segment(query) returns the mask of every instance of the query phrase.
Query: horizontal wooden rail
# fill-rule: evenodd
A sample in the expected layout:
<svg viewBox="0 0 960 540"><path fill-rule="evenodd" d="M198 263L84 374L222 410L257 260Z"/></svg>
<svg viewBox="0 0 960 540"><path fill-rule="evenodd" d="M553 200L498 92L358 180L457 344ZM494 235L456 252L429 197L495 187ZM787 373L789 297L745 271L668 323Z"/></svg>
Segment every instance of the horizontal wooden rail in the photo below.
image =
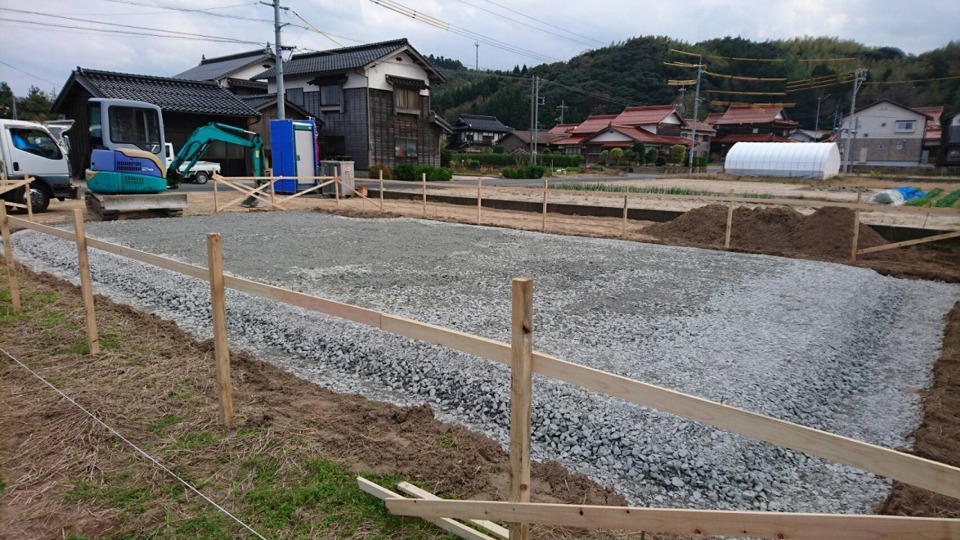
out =
<svg viewBox="0 0 960 540"><path fill-rule="evenodd" d="M509 540L509 530L497 524L487 520L475 519L470 520L472 524L488 532L493 536L502 540ZM441 498L408 482L398 482L397 489L401 492L416 498L431 500L441 500Z"/></svg>
<svg viewBox="0 0 960 540"><path fill-rule="evenodd" d="M10 216L9 219L11 225L15 225L23 228L32 230L53 236L72 242L76 242L76 235L72 232L18 218Z"/></svg>
<svg viewBox="0 0 960 540"><path fill-rule="evenodd" d="M899 539L904 538L938 540L960 537L960 520L952 519L842 514L755 512L647 508L482 501L429 500L421 499L389 498L384 502L392 514L433 519L440 517L463 519L481 519L563 526L697 535L819 540L829 538L849 540Z"/></svg>
<svg viewBox="0 0 960 540"><path fill-rule="evenodd" d="M428 518L427 520L444 530L468 540L496 540L496 539L454 520L440 516L441 517ZM402 498L402 496L373 482L361 477L357 477L358 487L364 492L382 500Z"/></svg>
<svg viewBox="0 0 960 540"><path fill-rule="evenodd" d="M543 353L533 352L533 372L539 374L750 437L895 479L935 492L960 499L960 468L730 406L563 360ZM334 301L234 276L225 276L225 285L232 289L352 321L406 337L434 344L509 365L511 361L510 344L361 307ZM181 273L206 281L209 277L206 268L89 238L87 246ZM73 241L72 233L11 217L16 224Z"/></svg>
<svg viewBox="0 0 960 540"><path fill-rule="evenodd" d="M876 252L903 247L960 237L960 231L956 231L952 232L916 239L861 249L857 251L857 255Z"/></svg>

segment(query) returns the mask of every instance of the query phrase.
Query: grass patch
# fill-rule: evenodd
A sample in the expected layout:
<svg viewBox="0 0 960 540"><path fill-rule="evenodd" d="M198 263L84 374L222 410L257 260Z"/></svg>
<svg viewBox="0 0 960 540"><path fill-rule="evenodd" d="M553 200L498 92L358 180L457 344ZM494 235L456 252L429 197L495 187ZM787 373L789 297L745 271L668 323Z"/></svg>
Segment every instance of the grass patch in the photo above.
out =
<svg viewBox="0 0 960 540"><path fill-rule="evenodd" d="M176 442L173 448L175 450L184 450L197 449L209 445L211 445L216 442L215 436L209 431L195 432L186 433L177 438Z"/></svg>
<svg viewBox="0 0 960 540"><path fill-rule="evenodd" d="M152 432L160 434L168 427L181 421L184 419L177 415L167 415L155 421L148 424L148 429Z"/></svg>
<svg viewBox="0 0 960 540"><path fill-rule="evenodd" d="M550 185L550 189L581 191L588 191L621 193L644 194L678 195L683 196L724 196L729 195L723 193L675 187L663 188L665 187L647 187L621 186L601 183L595 184L573 183L558 184ZM739 198L770 199L774 196L767 194L743 193L733 195Z"/></svg>

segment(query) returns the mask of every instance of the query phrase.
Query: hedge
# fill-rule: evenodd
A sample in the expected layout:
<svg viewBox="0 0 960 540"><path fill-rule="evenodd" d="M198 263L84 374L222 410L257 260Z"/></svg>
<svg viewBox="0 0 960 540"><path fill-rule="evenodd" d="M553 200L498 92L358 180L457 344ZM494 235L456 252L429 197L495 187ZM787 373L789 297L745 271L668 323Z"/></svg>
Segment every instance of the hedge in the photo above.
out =
<svg viewBox="0 0 960 540"><path fill-rule="evenodd" d="M409 164L398 164L393 170L393 178L397 180L410 181L418 181L422 180L422 175L426 174L427 181L448 181L452 179L453 171L448 168L440 168L422 165L416 166Z"/></svg>
<svg viewBox="0 0 960 540"><path fill-rule="evenodd" d="M519 156L511 154L483 153L452 153L448 154L450 162L474 162L482 166L505 167L514 167L526 165L529 156L523 155ZM552 165L556 167L579 167L582 162L582 155L550 154L540 154L538 158L539 164L545 166Z"/></svg>

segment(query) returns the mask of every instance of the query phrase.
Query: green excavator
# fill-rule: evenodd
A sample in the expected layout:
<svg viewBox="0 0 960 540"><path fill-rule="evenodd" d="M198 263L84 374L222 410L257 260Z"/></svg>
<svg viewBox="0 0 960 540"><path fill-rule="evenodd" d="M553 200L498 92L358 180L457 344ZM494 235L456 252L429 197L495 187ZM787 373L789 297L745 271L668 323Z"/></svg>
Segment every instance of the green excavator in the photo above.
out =
<svg viewBox="0 0 960 540"><path fill-rule="evenodd" d="M265 168L262 138L256 133L225 124L211 123L195 130L170 162L166 164L163 121L161 108L149 103L125 100L95 98L88 101L92 155L90 168L86 173L87 182L86 203L88 210L104 219L113 219L125 212L146 212L163 215L180 215L187 206L187 193L175 192L184 177L204 154L211 144L218 141L251 149L254 176L264 176Z"/></svg>

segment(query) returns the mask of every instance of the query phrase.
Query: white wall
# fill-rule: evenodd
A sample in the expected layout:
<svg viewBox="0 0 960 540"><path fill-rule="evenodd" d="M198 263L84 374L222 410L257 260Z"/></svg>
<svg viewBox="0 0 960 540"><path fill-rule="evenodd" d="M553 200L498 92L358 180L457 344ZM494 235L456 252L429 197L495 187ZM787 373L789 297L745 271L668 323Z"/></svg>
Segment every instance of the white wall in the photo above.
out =
<svg viewBox="0 0 960 540"><path fill-rule="evenodd" d="M366 72L366 76L353 72L347 73L347 80L344 84L343 89L363 88L367 87L389 91L393 91L394 87L387 82L387 75L420 80L429 85L429 79L427 71L414 62L413 57L405 51L385 58L379 63L374 65ZM284 76L284 83L285 89L296 88L302 88L306 91L315 91L319 88L307 82L315 78L317 74L304 74L306 75ZM268 92L276 92L275 80L268 83ZM420 90L420 95L425 96L429 95L429 89Z"/></svg>
<svg viewBox="0 0 960 540"><path fill-rule="evenodd" d="M887 102L883 102L855 113L853 118L859 118L859 128L856 135L857 139L922 139L924 134L925 122L926 117L914 111ZM913 129L909 131L897 130L897 121L911 120L914 122ZM844 129L849 126L851 120L848 116L844 121Z"/></svg>

